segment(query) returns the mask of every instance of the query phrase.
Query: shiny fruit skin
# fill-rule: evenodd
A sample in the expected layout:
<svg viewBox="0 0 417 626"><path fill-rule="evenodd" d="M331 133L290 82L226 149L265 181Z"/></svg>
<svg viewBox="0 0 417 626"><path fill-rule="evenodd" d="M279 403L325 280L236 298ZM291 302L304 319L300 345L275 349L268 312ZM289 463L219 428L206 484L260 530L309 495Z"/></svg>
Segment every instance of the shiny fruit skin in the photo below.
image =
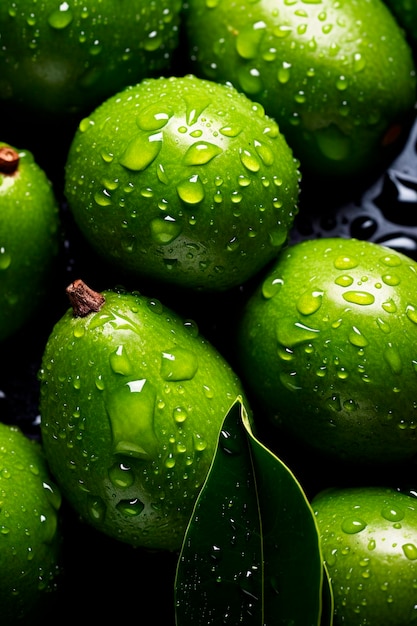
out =
<svg viewBox="0 0 417 626"><path fill-rule="evenodd" d="M83 519L99 530L126 543L147 548L170 551L179 549L197 496L210 466L223 420L232 404L243 392L239 381L225 360L199 333L195 324L180 317L156 300L128 292L104 291L105 302L99 311L83 317L74 317L71 309L57 322L48 340L43 357L40 375L40 407L42 440L51 469L63 493Z"/></svg>
<svg viewBox="0 0 417 626"><path fill-rule="evenodd" d="M51 598L51 593L55 591L61 568L61 541L60 518L61 496L60 491L51 479L41 445L37 441L28 439L16 426L10 426L0 422L0 576L1 580L0 589L1 623L10 626L20 624L37 623Z"/></svg>
<svg viewBox="0 0 417 626"><path fill-rule="evenodd" d="M380 165L383 158L389 159L401 128L411 116L416 97L415 67L410 47L392 14L381 0L365 0L305 2L299 0L278 3L274 0L221 0L209 3L204 0L188 0L184 13L185 29L193 70L199 76L220 82L229 81L238 89L264 106L267 113L275 118L298 159L303 175L348 178L362 176Z"/></svg>
<svg viewBox="0 0 417 626"><path fill-rule="evenodd" d="M0 24L1 38L0 59L2 86L0 100L13 107L18 106L31 114L63 118L88 112L103 100L123 87L150 75L158 74L170 67L172 55L178 44L179 15L182 3L178 0L131 0L122 3L118 0L73 0L69 3L46 0L39 4L36 0L4 0L0 5Z"/></svg>
<svg viewBox="0 0 417 626"><path fill-rule="evenodd" d="M408 257L372 242L339 238L324 238L297 243L284 250L245 304L237 333L238 355L242 378L261 407L258 420L266 418L310 448L334 460L385 464L414 458L417 451L416 424L417 264Z"/></svg>
<svg viewBox="0 0 417 626"><path fill-rule="evenodd" d="M417 558L417 501L415 497L391 488L367 487L332 488L319 493L312 501L312 506L317 522L324 559L329 573L334 596L334 626L409 626L415 622L416 616Z"/></svg>
<svg viewBox="0 0 417 626"><path fill-rule="evenodd" d="M53 267L58 255L61 238L59 206L52 184L42 167L37 164L32 153L26 149L21 150L0 142L0 149L13 150L18 156L19 160L16 171L12 173L0 172L0 341L7 339L21 329L39 309L46 295L49 281L53 273Z"/></svg>
<svg viewBox="0 0 417 626"><path fill-rule="evenodd" d="M276 255L286 241L297 210L300 177L296 161L275 122L264 114L263 109L229 86L219 85L189 75L145 80L108 99L80 124L71 146L66 165L65 195L78 226L93 248L113 266L124 272L195 290L220 291L239 285L257 272Z"/></svg>

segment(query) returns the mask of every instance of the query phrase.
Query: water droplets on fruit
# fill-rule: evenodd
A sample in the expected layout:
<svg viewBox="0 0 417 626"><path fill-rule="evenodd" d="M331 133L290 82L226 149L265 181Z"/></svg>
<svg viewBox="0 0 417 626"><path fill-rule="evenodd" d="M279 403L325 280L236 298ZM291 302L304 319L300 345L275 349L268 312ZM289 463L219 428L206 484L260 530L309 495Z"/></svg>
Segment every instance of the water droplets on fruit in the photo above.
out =
<svg viewBox="0 0 417 626"><path fill-rule="evenodd" d="M247 60L256 58L258 54L259 46L265 31L266 25L264 21L259 21L252 24L249 24L241 29L237 35L235 43L237 52L240 57Z"/></svg>
<svg viewBox="0 0 417 626"><path fill-rule="evenodd" d="M115 487L125 489L131 486L134 481L134 477L133 472L131 467L125 463L117 461L109 470L109 476L110 480Z"/></svg>
<svg viewBox="0 0 417 626"><path fill-rule="evenodd" d="M397 348L390 342L386 346L383 352L384 359L388 364L392 372L397 375L401 373L403 366L402 359L400 354Z"/></svg>
<svg viewBox="0 0 417 626"><path fill-rule="evenodd" d="M342 294L343 299L350 303L355 304L362 306L367 306L372 305L375 301L375 297L370 292L358 290L349 290Z"/></svg>
<svg viewBox="0 0 417 626"><path fill-rule="evenodd" d="M296 303L297 310L303 315L307 316L312 314L318 311L322 304L324 292L320 290L313 290L303 293L298 299Z"/></svg>
<svg viewBox="0 0 417 626"><path fill-rule="evenodd" d="M184 165L203 165L207 163L217 156L221 154L223 150L215 144L209 142L203 141L197 141L189 146L183 158Z"/></svg>
<svg viewBox="0 0 417 626"><path fill-rule="evenodd" d="M98 496L91 496L90 494L87 498L87 506L88 512L91 518L94 523L99 523L103 521L105 517L106 513L106 506L103 500Z"/></svg>
<svg viewBox="0 0 417 626"><path fill-rule="evenodd" d="M109 358L110 366L114 373L122 375L129 375L132 370L132 365L130 360L126 352L124 345L120 345L110 354Z"/></svg>
<svg viewBox="0 0 417 626"><path fill-rule="evenodd" d="M197 174L195 174L177 184L177 192L180 199L187 204L193 205L198 204L203 201L205 195L204 186L200 178Z"/></svg>
<svg viewBox="0 0 417 626"><path fill-rule="evenodd" d="M166 126L173 114L172 110L169 108L162 108L161 104L157 103L154 103L139 111L136 117L136 124L141 130L146 132L159 130Z"/></svg>
<svg viewBox="0 0 417 626"><path fill-rule="evenodd" d="M155 218L150 222L150 226L152 238L156 243L163 245L169 244L179 236L182 230L182 225L174 218L168 215L167 215L162 218Z"/></svg>
<svg viewBox="0 0 417 626"><path fill-rule="evenodd" d="M106 408L111 426L114 454L122 454L144 460L155 457L158 447L158 442L154 430L155 392L151 384L145 379L139 379L123 384L106 398Z"/></svg>
<svg viewBox="0 0 417 626"><path fill-rule="evenodd" d="M277 323L276 330L276 334L277 340L282 346L291 348L299 344L312 341L318 337L320 333L320 330L306 325L298 321L294 322L293 317L283 318Z"/></svg>
<svg viewBox="0 0 417 626"><path fill-rule="evenodd" d="M162 147L163 140L163 136L162 132L156 132L151 134L147 133L140 133L131 139L120 158L119 161L122 166L129 170L136 171L143 171L156 159Z"/></svg>
<svg viewBox="0 0 417 626"><path fill-rule="evenodd" d="M341 527L343 531L347 534L355 534L365 529L367 525L365 521L358 517L346 517L342 522Z"/></svg>
<svg viewBox="0 0 417 626"><path fill-rule="evenodd" d="M198 361L196 355L189 350L180 347L176 347L168 351L162 353L160 370L162 378L168 381L174 381L191 380L196 375L198 368Z"/></svg>
<svg viewBox="0 0 417 626"><path fill-rule="evenodd" d="M0 246L0 271L8 269L11 264L12 260L11 256L3 246Z"/></svg>
<svg viewBox="0 0 417 626"><path fill-rule="evenodd" d="M137 498L121 500L116 504L116 509L122 514L127 517L135 517L139 515L143 511L145 507L143 503Z"/></svg>
<svg viewBox="0 0 417 626"><path fill-rule="evenodd" d="M68 3L63 1L56 10L49 14L48 18L48 22L51 27L57 30L61 30L67 27L72 22L73 18L73 14Z"/></svg>

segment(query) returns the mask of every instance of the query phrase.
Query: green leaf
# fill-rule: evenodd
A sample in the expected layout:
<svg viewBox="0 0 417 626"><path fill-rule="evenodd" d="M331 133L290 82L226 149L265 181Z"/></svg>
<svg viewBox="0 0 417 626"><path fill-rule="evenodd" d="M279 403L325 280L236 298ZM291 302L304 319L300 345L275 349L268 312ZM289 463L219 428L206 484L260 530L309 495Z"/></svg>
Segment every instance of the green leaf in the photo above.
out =
<svg viewBox="0 0 417 626"><path fill-rule="evenodd" d="M289 469L253 435L248 417L242 402L238 399L225 418L211 469L197 501L186 534L178 562L175 583L176 626L246 625L325 626L332 623L332 597L320 549L318 532L313 512L299 483Z"/></svg>

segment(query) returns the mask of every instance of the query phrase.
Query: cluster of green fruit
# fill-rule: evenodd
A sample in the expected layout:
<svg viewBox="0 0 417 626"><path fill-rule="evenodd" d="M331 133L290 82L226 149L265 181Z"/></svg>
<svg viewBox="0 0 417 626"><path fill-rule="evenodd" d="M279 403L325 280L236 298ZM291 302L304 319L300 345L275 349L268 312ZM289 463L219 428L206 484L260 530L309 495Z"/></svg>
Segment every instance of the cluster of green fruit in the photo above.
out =
<svg viewBox="0 0 417 626"><path fill-rule="evenodd" d="M162 0L98 1L8 0L0 6L0 338L5 350L30 344L37 333L36 401L40 416L36 440L0 416L0 602L5 624L45 622L46 607L65 581L65 515L136 553L176 555L175 611L176 625L282 623L405 626L417 618L417 505L412 470L417 451L417 353L417 263L405 255L372 242L333 237L290 243L296 217L328 192L342 195L366 187L401 150L414 118L417 93L415 32L417 8L410 2L307 0ZM220 556L226 516L230 533L227 560ZM78 267L70 256L82 250ZM244 537L244 548L229 550Z"/></svg>

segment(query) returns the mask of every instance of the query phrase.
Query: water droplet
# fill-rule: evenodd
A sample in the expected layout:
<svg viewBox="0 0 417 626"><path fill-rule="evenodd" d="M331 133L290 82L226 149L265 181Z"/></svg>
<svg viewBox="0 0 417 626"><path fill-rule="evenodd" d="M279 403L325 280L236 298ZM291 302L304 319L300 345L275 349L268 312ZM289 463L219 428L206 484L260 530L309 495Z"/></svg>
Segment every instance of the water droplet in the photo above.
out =
<svg viewBox="0 0 417 626"><path fill-rule="evenodd" d="M144 505L139 499L136 498L128 500L122 500L116 504L116 508L118 511L127 517L137 516L145 509Z"/></svg>
<svg viewBox="0 0 417 626"><path fill-rule="evenodd" d="M404 517L404 512L401 508L390 506L388 506L383 508L381 512L381 516L388 521L393 522L397 522L401 521Z"/></svg>
<svg viewBox="0 0 417 626"><path fill-rule="evenodd" d="M278 78L279 83L283 84L287 83L290 79L291 75L291 64L286 62L283 62L281 66L279 67L277 75L277 80Z"/></svg>
<svg viewBox="0 0 417 626"><path fill-rule="evenodd" d="M342 276L338 276L335 280L335 284L342 287L349 287L354 281L353 277L352 277L348 275L340 275Z"/></svg>
<svg viewBox="0 0 417 626"><path fill-rule="evenodd" d="M126 148L119 161L121 165L127 169L134 171L143 171L152 163L159 153L161 149L163 136L161 132L158 132L153 134L141 133L131 139Z"/></svg>
<svg viewBox="0 0 417 626"><path fill-rule="evenodd" d="M119 345L116 350L111 353L109 359L110 365L112 369L116 374L127 375L131 373L132 369L132 365L127 354L124 345Z"/></svg>
<svg viewBox="0 0 417 626"><path fill-rule="evenodd" d="M318 290L314 290L311 292L306 292L298 298L296 305L299 312L303 315L310 315L314 313L321 307L323 296L323 291Z"/></svg>
<svg viewBox="0 0 417 626"><path fill-rule="evenodd" d="M262 21L259 21L246 26L241 29L236 38L236 51L241 58L249 60L257 57L259 46L266 28L266 24Z"/></svg>
<svg viewBox="0 0 417 626"><path fill-rule="evenodd" d="M162 353L161 368L161 376L166 380L172 381L191 380L195 375L198 369L198 361L196 355L189 350L177 347L173 349Z"/></svg>
<svg viewBox="0 0 417 626"><path fill-rule="evenodd" d="M407 543L402 546L403 551L405 556L410 560L416 560L417 558L417 548L414 544L410 543Z"/></svg>
<svg viewBox="0 0 417 626"><path fill-rule="evenodd" d="M222 148L212 143L204 141L199 141L191 145L186 152L183 159L185 165L204 165L223 152Z"/></svg>
<svg viewBox="0 0 417 626"><path fill-rule="evenodd" d="M219 441L220 449L229 456L233 456L238 455L242 452L239 444L235 436L234 436L229 432L223 429L220 434Z"/></svg>
<svg viewBox="0 0 417 626"><path fill-rule="evenodd" d="M4 270L8 269L11 264L12 258L11 260L11 255L8 253L4 247L0 247L0 270Z"/></svg>
<svg viewBox="0 0 417 626"><path fill-rule="evenodd" d="M341 255L343 256L338 256L334 261L334 267L339 270L353 269L358 266L358 262L356 258L347 256L345 255Z"/></svg>
<svg viewBox="0 0 417 626"><path fill-rule="evenodd" d="M359 305L364 306L373 304L375 300L374 296L370 292L355 290L350 291L343 292L343 297L346 301L350 303Z"/></svg>
<svg viewBox="0 0 417 626"><path fill-rule="evenodd" d="M72 22L73 18L73 14L67 2L62 2L57 10L53 11L48 17L48 22L51 27L58 30L61 30L65 28Z"/></svg>
<svg viewBox="0 0 417 626"><path fill-rule="evenodd" d="M409 304L406 308L406 314L409 320L414 323L417 324L417 310L415 306Z"/></svg>
<svg viewBox="0 0 417 626"><path fill-rule="evenodd" d="M101 498L97 496L93 496L89 495L87 499L87 505L89 514L93 522L101 522L104 520L106 512L106 506L104 502Z"/></svg>
<svg viewBox="0 0 417 626"><path fill-rule="evenodd" d="M141 130L150 132L151 131L159 130L165 126L173 115L173 112L169 109L162 110L160 103L153 103L137 113L136 121L137 125Z"/></svg>
<svg viewBox="0 0 417 626"><path fill-rule="evenodd" d="M173 411L173 415L174 421L178 424L183 424L187 418L188 417L188 413L186 409L185 408L181 406L176 406Z"/></svg>
<svg viewBox="0 0 417 626"><path fill-rule="evenodd" d="M177 187L177 191L179 198L187 204L192 204L192 205L200 203L204 198L205 194L203 185L198 175L193 175L187 179L186 179L179 183Z"/></svg>
<svg viewBox="0 0 417 626"><path fill-rule="evenodd" d="M355 534L365 529L367 525L362 519L355 517L348 517L343 520L341 527L343 531L348 534Z"/></svg>
<svg viewBox="0 0 417 626"><path fill-rule="evenodd" d="M305 325L299 322L294 322L293 317L281 319L278 323L276 332L277 340L282 346L290 348L298 344L308 342L317 338L320 332L319 330Z"/></svg>
<svg viewBox="0 0 417 626"><path fill-rule="evenodd" d="M274 297L280 290L284 283L283 279L274 277L268 277L262 284L262 294L265 299L269 299Z"/></svg>
<svg viewBox="0 0 417 626"><path fill-rule="evenodd" d="M398 350L392 343L388 343L383 353L385 359L394 374L400 374L402 370L402 361L401 356Z"/></svg>
<svg viewBox="0 0 417 626"><path fill-rule="evenodd" d="M357 347L362 348L368 345L368 341L367 340L357 327L354 326L349 334L349 340L351 344Z"/></svg>
<svg viewBox="0 0 417 626"><path fill-rule="evenodd" d="M241 148L239 152L241 161L245 168L252 172L258 172L261 166L259 159L252 153L249 150Z"/></svg>
<svg viewBox="0 0 417 626"><path fill-rule="evenodd" d="M257 140L254 140L254 146L257 153L264 165L268 167L274 163L274 155L270 147L263 143Z"/></svg>
<svg viewBox="0 0 417 626"><path fill-rule="evenodd" d="M164 216L164 218L156 218L151 221L150 226L152 238L158 244L166 245L178 237L182 230L182 225L178 223L175 219L170 216Z"/></svg>
<svg viewBox="0 0 417 626"><path fill-rule="evenodd" d="M134 478L133 473L130 467L122 463L116 463L109 469L109 477L112 483L116 487L123 488L127 488L131 486L134 482Z"/></svg>
<svg viewBox="0 0 417 626"><path fill-rule="evenodd" d="M154 430L155 391L145 378L128 382L115 391L107 398L106 405L113 437L114 454L123 454L141 459L147 459L155 457L158 451L158 442Z"/></svg>
<svg viewBox="0 0 417 626"><path fill-rule="evenodd" d="M400 279L397 275L393 274L386 274L382 276L382 281L387 285L392 286L396 286L400 283Z"/></svg>
<svg viewBox="0 0 417 626"><path fill-rule="evenodd" d="M384 311L385 311L388 313L394 313L397 311L397 307L395 303L392 299L390 299L386 301L381 305Z"/></svg>

